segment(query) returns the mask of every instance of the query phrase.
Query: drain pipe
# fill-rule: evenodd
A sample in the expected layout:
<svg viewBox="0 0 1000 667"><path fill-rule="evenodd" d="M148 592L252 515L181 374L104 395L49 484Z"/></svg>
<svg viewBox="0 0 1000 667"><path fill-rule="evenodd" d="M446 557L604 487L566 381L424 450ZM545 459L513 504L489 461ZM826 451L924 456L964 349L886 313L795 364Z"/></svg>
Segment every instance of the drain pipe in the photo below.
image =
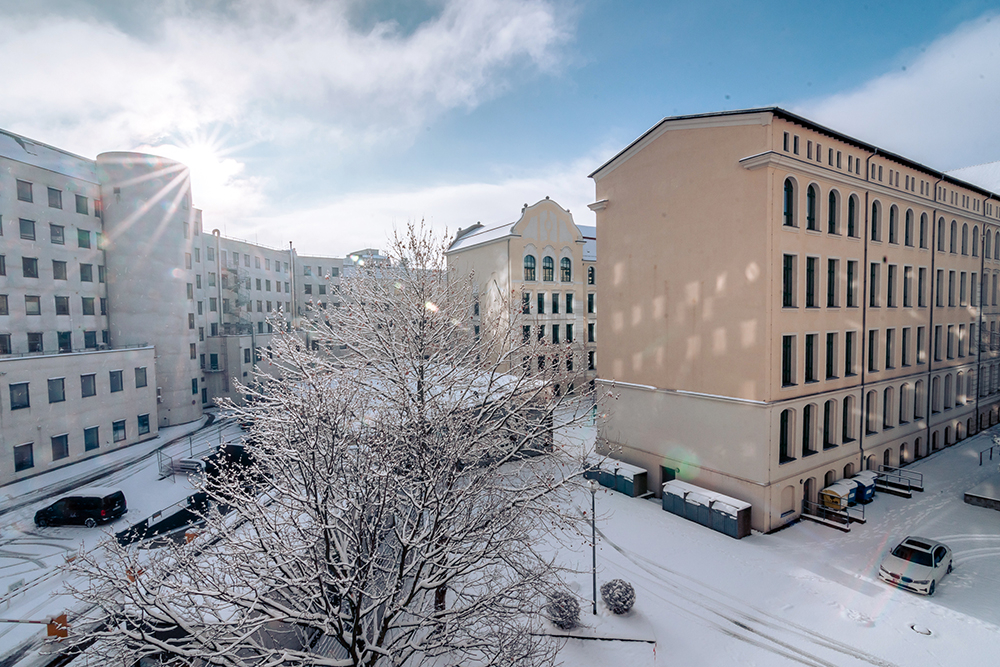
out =
<svg viewBox="0 0 1000 667"><path fill-rule="evenodd" d="M982 369L981 365L982 353L981 346L984 310L983 286L987 284L985 278L985 239L990 233L985 222L982 229L983 234L980 240L980 284L978 288L977 300L978 308L976 345L977 349L975 400L976 408L975 412L976 416L976 432L980 430L980 418L981 377ZM992 197L991 193L983 202L983 216L985 219L986 204Z"/></svg>
<svg viewBox="0 0 1000 667"><path fill-rule="evenodd" d="M868 278L870 270L868 263L868 253L870 242L870 189L866 187L864 210L864 238L863 263L861 269L862 328L862 339L859 343L858 347L861 353L861 374L859 407L860 416L858 434L859 462L858 471L864 470L864 439L868 414L868 407L866 401L866 380L867 366L866 359L868 352L867 312L869 307ZM870 160L878 155L878 147L866 158L865 177L866 183L871 182Z"/></svg>
<svg viewBox="0 0 1000 667"><path fill-rule="evenodd" d="M938 198L937 188L942 179L938 179L933 186L935 206L932 210L932 236L930 278L931 286L931 293L930 312L928 324L928 362L925 409L926 443L928 453L932 451L931 426L932 411L931 406L933 395L932 391L933 385L932 377L934 366L933 346L935 309L938 296L936 292L936 257L938 250L938 245L940 241L938 237L938 212L936 206ZM941 234L945 233L942 224Z"/></svg>

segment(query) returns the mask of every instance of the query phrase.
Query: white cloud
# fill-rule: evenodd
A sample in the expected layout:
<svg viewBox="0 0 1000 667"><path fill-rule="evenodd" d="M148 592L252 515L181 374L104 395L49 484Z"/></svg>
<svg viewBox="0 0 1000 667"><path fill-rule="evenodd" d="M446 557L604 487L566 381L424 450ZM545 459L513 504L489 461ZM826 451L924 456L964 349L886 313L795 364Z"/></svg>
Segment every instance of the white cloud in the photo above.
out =
<svg viewBox="0 0 1000 667"><path fill-rule="evenodd" d="M364 34L350 24L346 3L318 3L305 0L246 0L235 4L235 16L183 6L173 13L155 12L146 31L129 34L108 23L56 14L5 16L0 26L0 61L16 65L6 69L0 113L7 128L86 154L160 142L164 138L221 123L257 137L287 144L313 135L342 149L382 140L404 138L436 115L453 108L471 108L503 89L506 75L524 64L540 70L557 67L566 33L547 0L447 0L438 14L404 35L392 23L382 23Z"/></svg>
<svg viewBox="0 0 1000 667"><path fill-rule="evenodd" d="M406 191L355 193L321 207L273 217L248 219L237 229L225 229L223 233L282 248L291 240L301 252L338 256L366 247L383 247L394 227L401 230L408 222L424 220L437 232L448 231L451 236L461 227L467 227L477 222L488 224L517 220L522 204L532 204L547 196L571 211L576 224L595 225L595 215L586 207L594 198L594 184L586 175L612 154L606 151L581 158L570 164L555 165L544 173L492 183L480 182L446 185ZM210 218L206 217L206 228L213 228Z"/></svg>
<svg viewBox="0 0 1000 667"><path fill-rule="evenodd" d="M992 14L966 24L930 44L912 61L851 91L797 105L794 111L830 127L942 170L994 160L1000 157L1000 127L997 123L997 110L1000 106L1000 16Z"/></svg>

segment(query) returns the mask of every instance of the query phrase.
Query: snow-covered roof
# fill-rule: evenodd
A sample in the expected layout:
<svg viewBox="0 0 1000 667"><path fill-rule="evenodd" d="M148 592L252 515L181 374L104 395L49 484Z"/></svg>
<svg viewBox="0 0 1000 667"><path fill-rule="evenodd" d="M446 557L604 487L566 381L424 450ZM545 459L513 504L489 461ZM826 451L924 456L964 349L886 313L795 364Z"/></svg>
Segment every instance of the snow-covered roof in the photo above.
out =
<svg viewBox="0 0 1000 667"><path fill-rule="evenodd" d="M1000 192L1000 161L986 163L965 167L947 172L949 175L995 192Z"/></svg>
<svg viewBox="0 0 1000 667"><path fill-rule="evenodd" d="M478 224L465 233L460 235L449 247L448 252L452 252L466 249L513 235L513 228L517 222L505 222L487 226L482 226Z"/></svg>
<svg viewBox="0 0 1000 667"><path fill-rule="evenodd" d="M584 238L583 261L597 261L597 231L596 226L591 226L577 225L577 226Z"/></svg>
<svg viewBox="0 0 1000 667"><path fill-rule="evenodd" d="M98 183L96 172L96 162L34 141L0 129L0 156L49 170L60 174L94 183Z"/></svg>

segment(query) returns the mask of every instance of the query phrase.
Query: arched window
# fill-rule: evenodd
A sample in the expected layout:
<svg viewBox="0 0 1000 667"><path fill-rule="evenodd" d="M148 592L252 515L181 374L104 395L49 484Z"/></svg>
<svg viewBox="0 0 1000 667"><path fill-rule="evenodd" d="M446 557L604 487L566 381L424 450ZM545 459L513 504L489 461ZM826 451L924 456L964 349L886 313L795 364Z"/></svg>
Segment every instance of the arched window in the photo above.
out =
<svg viewBox="0 0 1000 667"><path fill-rule="evenodd" d="M797 226L795 218L795 186L793 180L789 178L784 181L783 216L783 225L793 227Z"/></svg>
<svg viewBox="0 0 1000 667"><path fill-rule="evenodd" d="M543 258L542 275L542 280L545 281L550 282L554 281L554 258L547 256Z"/></svg>
<svg viewBox="0 0 1000 667"><path fill-rule="evenodd" d="M877 411L877 393L873 390L868 392L866 396L865 413L866 433L870 434L877 432L875 427Z"/></svg>
<svg viewBox="0 0 1000 667"><path fill-rule="evenodd" d="M870 236L872 241L881 241L880 218L880 205L878 201L872 202L870 225L871 234Z"/></svg>
<svg viewBox="0 0 1000 667"><path fill-rule="evenodd" d="M984 236L984 257L989 258L991 254L991 243L992 235L987 231Z"/></svg>
<svg viewBox="0 0 1000 667"><path fill-rule="evenodd" d="M963 223L961 234L961 255L968 255L968 223Z"/></svg>
<svg viewBox="0 0 1000 667"><path fill-rule="evenodd" d="M935 377L932 379L931 390L931 414L941 412L940 377Z"/></svg>
<svg viewBox="0 0 1000 667"><path fill-rule="evenodd" d="M595 285L595 267L589 266L587 272L588 280L587 278L588 285Z"/></svg>
<svg viewBox="0 0 1000 667"><path fill-rule="evenodd" d="M919 240L920 248L928 248L927 237L927 223L928 219L926 213L922 213L920 218L919 229Z"/></svg>
<svg viewBox="0 0 1000 667"><path fill-rule="evenodd" d="M836 401L832 399L826 401L824 405L823 430L823 445L824 449L833 447L837 445L835 432L836 416Z"/></svg>
<svg viewBox="0 0 1000 667"><path fill-rule="evenodd" d="M954 404L954 392L952 375L949 373L945 375L944 382L944 394L943 399L944 405L944 409L950 409Z"/></svg>
<svg viewBox="0 0 1000 667"><path fill-rule="evenodd" d="M894 205L890 207L889 218L888 242L894 244L898 243L898 208Z"/></svg>
<svg viewBox="0 0 1000 667"><path fill-rule="evenodd" d="M850 237L857 237L857 197L852 195L849 199L847 226L847 235Z"/></svg>
<svg viewBox="0 0 1000 667"><path fill-rule="evenodd" d="M972 238L972 256L978 256L978 242L979 234L978 225L973 227Z"/></svg>
<svg viewBox="0 0 1000 667"><path fill-rule="evenodd" d="M788 409L782 411L780 415L779 432L779 446L780 462L784 462L794 460L793 452L794 414L792 410Z"/></svg>
<svg viewBox="0 0 1000 667"><path fill-rule="evenodd" d="M890 428L893 426L891 419L892 413L892 407L893 391L891 387L886 387L883 392L883 406L882 425L883 429Z"/></svg>
<svg viewBox="0 0 1000 667"><path fill-rule="evenodd" d="M536 258L532 255L526 255L524 258L524 281L536 281Z"/></svg>
<svg viewBox="0 0 1000 667"><path fill-rule="evenodd" d="M816 406L813 404L809 404L804 407L803 412L802 439L802 455L804 456L816 452L815 444L813 440Z"/></svg>
<svg viewBox="0 0 1000 667"><path fill-rule="evenodd" d="M904 383L900 388L898 419L898 424L903 424L909 422L909 417L908 410L911 404L911 395L910 384Z"/></svg>
<svg viewBox="0 0 1000 667"><path fill-rule="evenodd" d="M906 211L904 226L904 242L906 246L913 247L913 212L911 209Z"/></svg>
<svg viewBox="0 0 1000 667"><path fill-rule="evenodd" d="M818 230L816 213L817 201L817 191L815 185L809 185L807 189L807 229L812 230Z"/></svg>
<svg viewBox="0 0 1000 667"><path fill-rule="evenodd" d="M958 231L957 222L953 219L950 226L950 247L949 252L952 254L957 254L958 246Z"/></svg>
<svg viewBox="0 0 1000 667"><path fill-rule="evenodd" d="M853 440L854 410L854 397L849 395L843 399L842 418L842 442L846 443Z"/></svg>
<svg viewBox="0 0 1000 667"><path fill-rule="evenodd" d="M919 419L924 417L925 413L926 397L924 393L924 384L923 380L918 380L915 384L913 400L913 414L915 419Z"/></svg>
<svg viewBox="0 0 1000 667"><path fill-rule="evenodd" d="M945 229L944 227L945 221L943 217L939 218L937 226L937 247L938 251L943 252L945 251Z"/></svg>
<svg viewBox="0 0 1000 667"><path fill-rule="evenodd" d="M833 234L839 234L839 196L836 190L831 190L829 194L828 203L828 233Z"/></svg>
<svg viewBox="0 0 1000 667"><path fill-rule="evenodd" d="M560 278L561 282L572 282L572 276L571 259L563 257L560 261L560 271L561 275Z"/></svg>
<svg viewBox="0 0 1000 667"><path fill-rule="evenodd" d="M1000 230L995 234L994 241L994 259L1000 260Z"/></svg>
<svg viewBox="0 0 1000 667"><path fill-rule="evenodd" d="M963 405L965 402L964 390L965 376L963 372L958 372L956 376L955 392L955 405Z"/></svg>

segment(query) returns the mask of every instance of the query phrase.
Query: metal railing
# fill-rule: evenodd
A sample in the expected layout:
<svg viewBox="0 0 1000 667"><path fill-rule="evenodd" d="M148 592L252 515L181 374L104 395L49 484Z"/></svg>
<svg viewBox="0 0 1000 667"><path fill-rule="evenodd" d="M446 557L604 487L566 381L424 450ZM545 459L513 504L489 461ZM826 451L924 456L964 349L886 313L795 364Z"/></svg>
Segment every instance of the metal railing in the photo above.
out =
<svg viewBox="0 0 1000 667"><path fill-rule="evenodd" d="M989 461L993 461L993 455L995 448L1000 455L1000 443L995 443L987 448L980 451L979 454L979 466L983 466L983 457L984 453L989 452Z"/></svg>
<svg viewBox="0 0 1000 667"><path fill-rule="evenodd" d="M880 464L877 471L880 478L897 485L901 486L905 486L907 490L923 490L923 474L914 471Z"/></svg>
<svg viewBox="0 0 1000 667"><path fill-rule="evenodd" d="M45 350L33 352L5 353L0 352L0 360L34 357L45 356L58 356L68 354L80 354L94 352L102 352L144 348L152 346L148 343L143 343L111 346L101 343L97 347L87 348L88 347L65 350Z"/></svg>

